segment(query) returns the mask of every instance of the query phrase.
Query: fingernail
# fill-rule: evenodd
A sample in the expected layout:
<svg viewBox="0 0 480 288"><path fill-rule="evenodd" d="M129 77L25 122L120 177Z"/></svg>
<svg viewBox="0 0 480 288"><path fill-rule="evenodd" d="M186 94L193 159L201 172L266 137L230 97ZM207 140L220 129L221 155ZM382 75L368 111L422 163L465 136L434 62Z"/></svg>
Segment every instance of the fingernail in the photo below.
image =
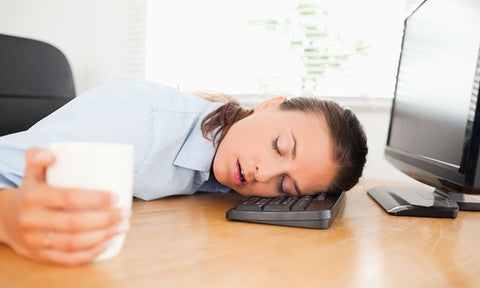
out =
<svg viewBox="0 0 480 288"><path fill-rule="evenodd" d="M51 158L51 154L47 151L43 150L35 154L33 160L36 161L42 162L43 161L49 160Z"/></svg>
<svg viewBox="0 0 480 288"><path fill-rule="evenodd" d="M121 217L124 219L126 219L130 217L131 215L131 211L128 209L122 209L121 212Z"/></svg>
<svg viewBox="0 0 480 288"><path fill-rule="evenodd" d="M110 193L110 197L111 203L115 204L116 203L119 201L119 198L116 194Z"/></svg>
<svg viewBox="0 0 480 288"><path fill-rule="evenodd" d="M127 222L123 222L123 223L118 226L117 225L117 230L119 233L123 233L127 232L130 228L130 224Z"/></svg>

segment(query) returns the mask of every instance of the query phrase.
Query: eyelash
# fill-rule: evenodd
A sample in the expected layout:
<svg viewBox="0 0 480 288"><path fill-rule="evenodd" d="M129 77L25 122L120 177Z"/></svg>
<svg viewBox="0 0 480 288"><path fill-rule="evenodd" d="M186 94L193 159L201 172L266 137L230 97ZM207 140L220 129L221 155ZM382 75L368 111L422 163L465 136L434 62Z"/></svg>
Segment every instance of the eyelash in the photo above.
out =
<svg viewBox="0 0 480 288"><path fill-rule="evenodd" d="M285 176L286 175L283 175L280 177L279 186L278 190L280 195L284 195L288 194L284 191L283 186L283 184Z"/></svg>
<svg viewBox="0 0 480 288"><path fill-rule="evenodd" d="M286 175L281 175L280 179L279 184L278 190L280 195L284 195L288 194L284 191L283 187L283 184L285 176ZM281 153L278 147L278 141L279 137L276 137L272 142L272 147L281 157Z"/></svg>
<svg viewBox="0 0 480 288"><path fill-rule="evenodd" d="M273 139L272 143L272 147L281 157L281 153L278 146L278 141L279 137L275 137L277 138Z"/></svg>

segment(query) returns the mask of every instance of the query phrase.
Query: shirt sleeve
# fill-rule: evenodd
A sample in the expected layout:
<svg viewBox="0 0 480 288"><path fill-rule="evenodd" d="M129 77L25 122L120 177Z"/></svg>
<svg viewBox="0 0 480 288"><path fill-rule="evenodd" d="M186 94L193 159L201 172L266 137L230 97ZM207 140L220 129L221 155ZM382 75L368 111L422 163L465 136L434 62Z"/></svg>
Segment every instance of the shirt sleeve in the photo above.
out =
<svg viewBox="0 0 480 288"><path fill-rule="evenodd" d="M53 142L83 141L94 142L113 142L133 145L135 149L135 157L136 165L143 160L151 145L152 113L152 108L147 96L146 90L142 81L133 79L116 79L77 97L24 132L21 132L0 137L0 188L18 187L21 183L25 167L25 151L31 147L48 148L49 144Z"/></svg>

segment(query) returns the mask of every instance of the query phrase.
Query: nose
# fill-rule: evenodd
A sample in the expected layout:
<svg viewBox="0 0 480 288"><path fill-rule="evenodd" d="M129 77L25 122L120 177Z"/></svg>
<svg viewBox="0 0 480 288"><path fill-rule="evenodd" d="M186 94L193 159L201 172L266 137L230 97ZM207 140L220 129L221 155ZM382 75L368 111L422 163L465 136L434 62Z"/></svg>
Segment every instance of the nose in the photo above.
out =
<svg viewBox="0 0 480 288"><path fill-rule="evenodd" d="M257 182L266 183L270 182L273 179L279 178L281 175L286 173L285 168L279 163L268 163L262 162L264 163L258 164L256 166L255 175L255 179Z"/></svg>

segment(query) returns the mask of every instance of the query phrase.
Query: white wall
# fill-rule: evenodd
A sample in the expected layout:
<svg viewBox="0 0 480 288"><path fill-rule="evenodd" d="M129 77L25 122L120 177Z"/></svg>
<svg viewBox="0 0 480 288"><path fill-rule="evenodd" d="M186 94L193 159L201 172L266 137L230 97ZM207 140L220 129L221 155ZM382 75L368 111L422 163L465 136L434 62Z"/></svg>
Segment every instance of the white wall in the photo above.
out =
<svg viewBox="0 0 480 288"><path fill-rule="evenodd" d="M385 160L384 155L384 151L388 130L390 115L390 107L385 107L373 109L367 108L351 107L364 127L367 137L369 152L367 157L367 161L364 172L364 177L371 179L385 180L404 181L410 182L414 180L402 173Z"/></svg>
<svg viewBox="0 0 480 288"><path fill-rule="evenodd" d="M20 0L0 0L0 33L35 39L50 43L60 49L66 56L72 67L76 88L78 94L98 85L108 79L123 75L140 76L144 62L132 61L132 50L142 48L142 41L136 41L138 47L132 46L132 41L129 41L132 29L138 29L133 22L138 13L144 13L145 1L140 0ZM144 30L135 34L139 37L144 37Z"/></svg>
<svg viewBox="0 0 480 288"><path fill-rule="evenodd" d="M125 75L143 77L144 62L138 58L144 48L142 39L145 35L145 30L139 20L146 11L146 0L0 0L0 33L32 38L50 43L64 52L69 60L73 71L77 95L112 78ZM369 154L364 175L369 178L396 180L409 180L382 158L388 128L389 114L389 108L371 109L352 107L363 124L367 134L369 146Z"/></svg>

